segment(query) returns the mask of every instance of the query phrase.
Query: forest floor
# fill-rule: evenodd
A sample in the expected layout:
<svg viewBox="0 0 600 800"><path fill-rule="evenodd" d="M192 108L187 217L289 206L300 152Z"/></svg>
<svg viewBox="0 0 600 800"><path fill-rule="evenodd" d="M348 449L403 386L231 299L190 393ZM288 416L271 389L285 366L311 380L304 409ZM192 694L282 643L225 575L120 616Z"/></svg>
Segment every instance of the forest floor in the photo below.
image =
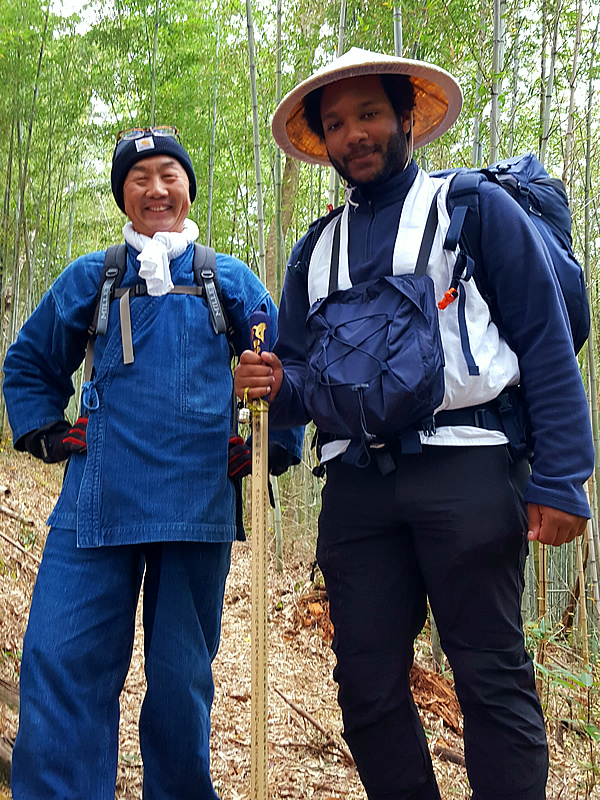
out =
<svg viewBox="0 0 600 800"><path fill-rule="evenodd" d="M330 645L332 631L324 589L311 582L313 543L296 539L284 548L285 571L269 570L269 710L268 714L269 794L272 800L365 800L366 796L341 736L342 722L336 699L336 687L331 675L335 660ZM0 451L0 680L18 683L20 653L33 586L46 535L45 523L60 489L63 468L43 464L2 444ZM213 668L216 689L212 720L212 776L217 791L224 800L247 800L250 796L250 771L251 647L250 642L251 542L235 544L225 600L221 646ZM462 722L450 678L433 673L428 635L419 639L413 685L428 738L443 800L466 800L471 795L463 761ZM551 764L547 800L600 800L600 777L597 773L600 756L579 724L569 723L556 700L549 702L548 724ZM136 722L144 692L142 636L138 633L131 667L122 696L119 761L116 798L141 798L142 768ZM17 712L6 705L0 705L0 742L11 744L17 732ZM586 704L571 696L571 717ZM0 787L0 798L10 798L10 789ZM597 706L590 711L597 721L600 711ZM593 787L595 763L597 787Z"/></svg>

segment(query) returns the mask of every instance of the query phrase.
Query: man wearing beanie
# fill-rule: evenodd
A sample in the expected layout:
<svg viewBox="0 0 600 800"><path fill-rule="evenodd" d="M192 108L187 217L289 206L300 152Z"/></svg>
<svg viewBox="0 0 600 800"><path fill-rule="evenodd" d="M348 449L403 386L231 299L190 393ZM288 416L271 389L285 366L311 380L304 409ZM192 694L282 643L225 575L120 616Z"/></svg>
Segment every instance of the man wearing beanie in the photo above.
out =
<svg viewBox="0 0 600 800"><path fill-rule="evenodd" d="M186 217L196 194L195 170L173 127L133 129L120 134L114 151L111 180L115 201L130 219L123 229L126 245L126 267L118 297L110 305L106 334L96 336L92 364L83 387L81 416L73 427L63 416L73 389L71 378L83 361L97 300L106 253L91 253L76 259L54 282L9 349L4 366L4 391L15 447L51 463L69 458L62 491L49 520L50 528L33 596L22 660L20 725L13 753L12 786L14 800L108 800L115 797L119 731L119 700L132 654L137 603L142 583L146 690L139 723L145 800L213 800L216 796L209 773L210 710L214 691L210 665L218 649L223 598L232 542L242 536L238 477L248 471L248 448L232 434L234 412L228 339L213 329L207 302L193 278L197 225ZM224 309L238 353L250 346L249 318L256 309L267 309L274 329L277 311L266 290L247 266L231 256L215 255ZM300 459L302 429L282 433L269 449L271 472L278 474Z"/></svg>

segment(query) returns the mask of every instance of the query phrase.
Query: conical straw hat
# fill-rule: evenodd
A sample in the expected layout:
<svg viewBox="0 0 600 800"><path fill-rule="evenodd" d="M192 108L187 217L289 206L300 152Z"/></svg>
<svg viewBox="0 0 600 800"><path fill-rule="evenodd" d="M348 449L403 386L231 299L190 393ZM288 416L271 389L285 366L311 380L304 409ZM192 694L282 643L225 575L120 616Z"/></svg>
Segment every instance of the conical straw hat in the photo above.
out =
<svg viewBox="0 0 600 800"><path fill-rule="evenodd" d="M380 54L356 48L352 48L334 61L316 71L312 76L293 89L281 102L275 112L272 123L272 133L279 147L288 154L305 162L330 166L324 141L310 129L304 114L303 98L315 89L343 79L365 75L398 74L408 75L415 90L415 105L413 111L413 140L415 149L435 140L448 130L458 118L462 105L462 92L456 80L444 70L429 63Z"/></svg>

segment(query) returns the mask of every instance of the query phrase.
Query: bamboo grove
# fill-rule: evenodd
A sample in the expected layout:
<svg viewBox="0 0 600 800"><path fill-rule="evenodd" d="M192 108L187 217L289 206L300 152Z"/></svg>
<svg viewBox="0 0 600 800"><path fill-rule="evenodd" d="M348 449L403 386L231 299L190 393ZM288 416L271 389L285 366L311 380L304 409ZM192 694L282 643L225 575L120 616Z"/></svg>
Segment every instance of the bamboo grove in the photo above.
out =
<svg viewBox="0 0 600 800"><path fill-rule="evenodd" d="M0 0L0 184L3 204L0 236L1 356L54 278L75 257L120 241L124 219L112 200L108 171L116 134L121 129L140 124L176 124L193 159L199 191L191 212L206 243L242 259L265 280L274 298L278 298L289 248L339 191L327 171L281 158L270 135L270 120L279 98L315 68L352 46L428 60L449 70L463 86L465 104L458 124L445 136L416 155L426 169L479 165L522 152L534 151L552 175L564 179L572 207L574 248L585 271L595 326L581 360L597 440L597 320L599 302L596 264L600 253L600 68L597 55L600 8L586 0L404 0L401 6L386 0L319 2L315 0L276 0L242 4L199 0L91 0L72 13L58 1L48 6L27 0ZM551 553L537 547L530 562L524 605L525 617L538 637L541 664L544 640L559 631L582 656L584 663L598 664L600 619L597 479L589 484L594 519L584 540ZM315 537L320 485L311 473L310 433L303 464L280 480L274 528L290 537Z"/></svg>

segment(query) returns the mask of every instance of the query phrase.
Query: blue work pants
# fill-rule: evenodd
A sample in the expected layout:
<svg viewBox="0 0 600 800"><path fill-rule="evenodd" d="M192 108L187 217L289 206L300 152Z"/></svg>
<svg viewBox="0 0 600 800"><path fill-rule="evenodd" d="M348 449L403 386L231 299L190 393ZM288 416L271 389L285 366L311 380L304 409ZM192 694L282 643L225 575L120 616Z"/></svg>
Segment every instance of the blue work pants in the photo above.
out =
<svg viewBox="0 0 600 800"><path fill-rule="evenodd" d="M338 661L333 675L339 685L339 701L343 713L344 733L370 800L440 800L426 739L410 690L409 673L413 660L413 642L425 623L428 596L444 650L453 669L456 690L464 716L465 758L474 800L544 800L548 763L544 721L536 691L533 666L524 646L521 605L528 541L523 491L529 471L526 461L513 463L505 446L453 447L425 446L421 454L395 456L397 468L384 477L374 461L364 469L335 460L328 464L319 527L317 558L325 579L335 633L333 645Z"/></svg>
<svg viewBox="0 0 600 800"><path fill-rule="evenodd" d="M19 730L13 753L12 788L14 800L114 800L118 752L120 707L119 700L132 656L137 602L144 573L144 643L147 686L139 723L144 775L143 800L216 800L209 773L210 711L214 693L211 665L218 649L225 582L230 562L231 543L196 543L184 542L77 549L75 530L50 529L34 592L24 645L20 679L21 703Z"/></svg>

